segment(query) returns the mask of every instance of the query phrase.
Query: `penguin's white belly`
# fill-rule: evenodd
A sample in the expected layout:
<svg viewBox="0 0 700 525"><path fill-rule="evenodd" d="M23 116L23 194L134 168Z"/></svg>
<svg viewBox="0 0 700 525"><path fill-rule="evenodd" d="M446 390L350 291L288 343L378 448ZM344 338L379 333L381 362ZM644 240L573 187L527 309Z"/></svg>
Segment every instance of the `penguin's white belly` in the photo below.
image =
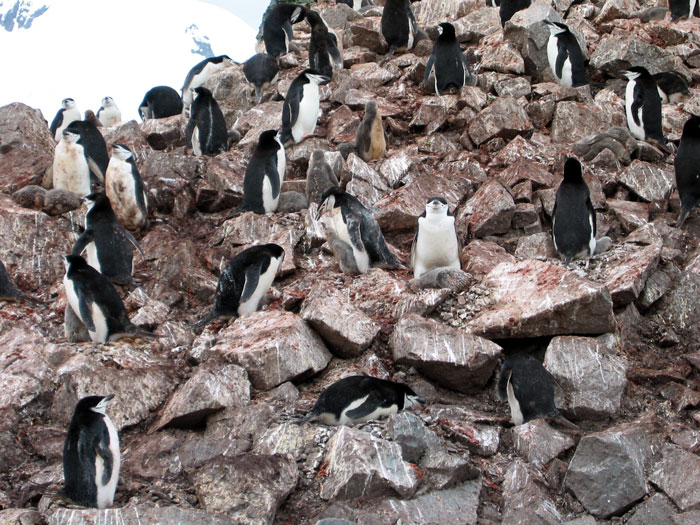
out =
<svg viewBox="0 0 700 525"><path fill-rule="evenodd" d="M275 199L272 194L272 189L270 179L266 174L263 178L262 187L262 194L263 206L266 213L272 213L276 211L278 206L279 200L279 193Z"/></svg>
<svg viewBox="0 0 700 525"><path fill-rule="evenodd" d="M285 178L286 166L286 156L284 146L280 143L280 148L277 153L277 169L280 181L280 187Z"/></svg>
<svg viewBox="0 0 700 525"><path fill-rule="evenodd" d="M277 258L271 258L271 260L267 270L259 276L257 287L249 300L244 303L241 303L238 308L238 314L240 315L257 311L259 304L261 300L270 288L275 277L281 261Z"/></svg>
<svg viewBox="0 0 700 525"><path fill-rule="evenodd" d="M72 281L68 277L64 275L63 284L64 282L64 287L68 304L80 321L85 324L80 313L79 304L79 299L76 291Z"/></svg>
<svg viewBox="0 0 700 525"><path fill-rule="evenodd" d="M136 199L136 187L132 171L131 166L128 162L113 157L110 161L106 174L106 193L115 214L121 223L128 228L133 229L138 229L145 223L146 217L144 212Z"/></svg>
<svg viewBox="0 0 700 525"><path fill-rule="evenodd" d="M121 114L119 110L115 108L110 107L103 110L98 117L103 126L108 127L116 125L121 122Z"/></svg>
<svg viewBox="0 0 700 525"><path fill-rule="evenodd" d="M333 215L333 222L338 238L352 248L355 262L360 273L366 273L369 269L369 256L363 245L362 249L358 249L358 247L354 246L350 239L349 233L346 225L342 218L342 214L339 208L335 208Z"/></svg>
<svg viewBox="0 0 700 525"><path fill-rule="evenodd" d="M87 256L87 260L88 264L102 274L101 265L99 259L97 255L96 245L94 241L89 243L86 247Z"/></svg>
<svg viewBox="0 0 700 525"><path fill-rule="evenodd" d="M299 104L299 109L297 119L291 130L295 143L299 143L305 136L313 133L316 126L320 108L319 88L315 83L309 82L303 86L303 95Z"/></svg>
<svg viewBox="0 0 700 525"><path fill-rule="evenodd" d="M88 329L89 334L93 342L106 343L109 335L108 331L107 320L102 310L97 303L94 302L89 305L95 330L94 332Z"/></svg>
<svg viewBox="0 0 700 525"><path fill-rule="evenodd" d="M111 476L105 485L103 484L102 475L104 471L104 461L96 454L96 474L95 478L97 489L97 507L101 509L112 506L117 485L120 467L120 454L118 433L116 427L108 416L105 416L103 420L107 428L109 437L109 448L112 455L112 471Z"/></svg>
<svg viewBox="0 0 700 525"><path fill-rule="evenodd" d="M193 131L192 138L192 146L195 156L202 156L202 151L200 143L199 132L198 126L195 126Z"/></svg>
<svg viewBox="0 0 700 525"><path fill-rule="evenodd" d="M454 219L450 217L437 223L421 217L419 225L419 233L415 249L414 272L414 277L418 278L422 274L435 268L444 267L460 269L459 248L454 226Z"/></svg>
<svg viewBox="0 0 700 525"><path fill-rule="evenodd" d="M511 381L509 378L507 385L507 394L508 402L510 407L512 420L515 426L523 424L524 419L520 406L520 405L514 393Z"/></svg>
<svg viewBox="0 0 700 525"><path fill-rule="evenodd" d="M357 424L387 416L394 414L398 412L398 406L394 404L388 407L377 407L370 413L360 418L351 418L347 416L347 413L361 406L366 400L368 396L365 396L352 402L341 414L336 424L342 425L347 424Z"/></svg>
<svg viewBox="0 0 700 525"><path fill-rule="evenodd" d="M639 140L645 140L645 135L642 118L643 112L643 105L638 109L639 125L635 122L632 111L632 106L634 99L634 91L636 84L635 80L630 80L627 85L625 103L628 126L632 135Z"/></svg>
<svg viewBox="0 0 700 525"><path fill-rule="evenodd" d="M56 147L53 168L53 184L55 189L62 189L70 191L81 197L88 195L91 191L90 184L90 174L89 167L85 158L82 146L62 140Z"/></svg>

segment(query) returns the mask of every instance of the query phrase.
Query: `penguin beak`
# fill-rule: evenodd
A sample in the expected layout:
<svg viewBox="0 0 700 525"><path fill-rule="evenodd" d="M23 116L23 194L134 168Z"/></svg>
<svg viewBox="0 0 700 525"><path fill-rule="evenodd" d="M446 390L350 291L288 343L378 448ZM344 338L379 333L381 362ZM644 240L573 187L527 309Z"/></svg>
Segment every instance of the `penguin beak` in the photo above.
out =
<svg viewBox="0 0 700 525"><path fill-rule="evenodd" d="M104 397L103 402L105 402L109 401L114 398L115 394L111 393Z"/></svg>

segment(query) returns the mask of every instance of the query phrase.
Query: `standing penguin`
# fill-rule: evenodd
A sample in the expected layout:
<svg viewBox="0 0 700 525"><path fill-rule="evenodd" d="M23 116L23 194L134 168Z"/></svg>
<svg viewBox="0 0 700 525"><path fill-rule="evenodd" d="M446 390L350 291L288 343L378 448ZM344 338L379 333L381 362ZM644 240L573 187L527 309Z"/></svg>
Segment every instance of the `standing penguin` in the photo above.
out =
<svg viewBox="0 0 700 525"><path fill-rule="evenodd" d="M416 20L410 6L410 0L386 0L381 19L381 32L389 47L389 51L383 62L389 61L392 57L395 51L403 51L411 49L415 46L419 32Z"/></svg>
<svg viewBox="0 0 700 525"><path fill-rule="evenodd" d="M309 61L310 67L325 76L332 78L334 70L339 70L343 69L343 60L336 41L335 36L330 33L326 24L317 12L310 9L306 11L306 19L311 28L311 34L309 46Z"/></svg>
<svg viewBox="0 0 700 525"><path fill-rule="evenodd" d="M198 95L192 103L192 110L186 128L186 142L192 145L195 156L208 155L214 155L227 151L229 138L225 120L222 111L209 89L201 86L193 89Z"/></svg>
<svg viewBox="0 0 700 525"><path fill-rule="evenodd" d="M553 218L552 235L555 248L566 264L583 252L588 252L588 256L592 256L595 252L596 246L596 214L591 201L589 188L583 178L581 165L579 161L574 158L568 158L564 167L564 178L557 190L553 212Z"/></svg>
<svg viewBox="0 0 700 525"><path fill-rule="evenodd" d="M255 149L246 169L243 186L243 201L226 219L245 211L252 211L259 214L272 213L277 210L281 186L284 179L286 167L286 159L284 147L278 138L276 130L268 130L261 133Z"/></svg>
<svg viewBox="0 0 700 525"><path fill-rule="evenodd" d="M694 15L700 18L700 13L698 0L669 0L668 2L671 13L671 20L675 21L681 18L689 18Z"/></svg>
<svg viewBox="0 0 700 525"><path fill-rule="evenodd" d="M674 161L676 183L681 202L681 212L676 227L681 227L692 209L700 205L700 117L693 115L685 122L680 142Z"/></svg>
<svg viewBox="0 0 700 525"><path fill-rule="evenodd" d="M61 140L62 136L62 132L72 121L80 120L81 116L76 104L72 98L67 98L62 101L62 107L58 111L49 128L55 139L57 141Z"/></svg>
<svg viewBox="0 0 700 525"><path fill-rule="evenodd" d="M359 156L366 162L378 159L382 157L386 151L387 147L387 139L382 120L382 116L375 101L368 101L365 106L365 113L363 119L358 127L356 134L355 145Z"/></svg>
<svg viewBox="0 0 700 525"><path fill-rule="evenodd" d="M307 173L305 193L308 203L320 203L320 198L324 191L330 187L339 185L338 180L331 167L326 160L325 154L323 150L316 150L312 152Z"/></svg>
<svg viewBox="0 0 700 525"><path fill-rule="evenodd" d="M339 239L352 247L353 252L358 270L362 273L366 273L371 266L399 269L404 267L389 249L377 221L369 210L355 197L346 192L343 188L337 186L327 189L321 196L322 204L318 213L330 212L333 223L333 227Z"/></svg>
<svg viewBox="0 0 700 525"><path fill-rule="evenodd" d="M667 139L663 136L662 125L661 100L656 83L646 68L640 66L636 66L622 72L628 80L626 89L625 104L628 127L633 136L639 140L650 141L655 141L661 144L665 144Z"/></svg>
<svg viewBox="0 0 700 525"><path fill-rule="evenodd" d="M78 239L72 249L71 255L78 256L86 249L88 264L117 284L123 285L132 282L132 245L137 248L144 258L146 257L137 242L118 220L106 195L102 192L91 194L84 198L89 202L89 208L85 220L85 230Z"/></svg>
<svg viewBox="0 0 700 525"><path fill-rule="evenodd" d="M193 98L193 90L198 87L203 85L209 78L222 69L235 63L226 55L221 55L207 58L196 64L188 73L184 82L182 89L183 111L189 111Z"/></svg>
<svg viewBox="0 0 700 525"><path fill-rule="evenodd" d="M151 119L165 118L171 116L181 114L183 110L183 104L182 99L175 89L168 86L156 86L151 89L145 94L144 98L139 107L139 114L143 121Z"/></svg>
<svg viewBox="0 0 700 525"><path fill-rule="evenodd" d="M12 282L5 266L1 260L0 263L0 302L5 301L11 302L24 301L40 304L42 301L28 296L16 288Z"/></svg>
<svg viewBox="0 0 700 525"><path fill-rule="evenodd" d="M121 113L118 107L112 97L103 97L101 104L102 104L97 113L97 117L103 125L107 127L114 126L121 123Z"/></svg>
<svg viewBox="0 0 700 525"><path fill-rule="evenodd" d="M501 22L501 26L504 27L506 22L511 19L514 14L518 11L528 8L531 4L531 0L500 0L499 10L499 14Z"/></svg>
<svg viewBox="0 0 700 525"><path fill-rule="evenodd" d="M266 53L257 53L243 64L243 72L248 82L254 86L255 90L256 101L259 105L262 99L262 92L275 83L278 79L279 68L278 59L271 55Z"/></svg>
<svg viewBox="0 0 700 525"><path fill-rule="evenodd" d="M148 225L148 212L146 190L130 149L125 144L112 144L112 156L107 169L105 179L105 189L113 210L120 222L127 228L133 230L140 230Z"/></svg>
<svg viewBox="0 0 700 525"><path fill-rule="evenodd" d="M688 84L684 78L672 72L662 72L652 75L657 87L662 103L677 103L684 102L690 95Z"/></svg>
<svg viewBox="0 0 700 525"><path fill-rule="evenodd" d="M305 69L291 83L284 101L282 115L281 141L285 146L293 143L299 143L307 136L314 132L320 112L320 104L319 85L327 84L331 79L312 69Z"/></svg>
<svg viewBox="0 0 700 525"><path fill-rule="evenodd" d="M91 193L90 176L90 169L87 162L80 134L69 130L63 130L62 134L62 138L56 146L55 151L53 165L53 185L55 189L62 189L70 191L81 197Z"/></svg>
<svg viewBox="0 0 700 525"><path fill-rule="evenodd" d="M356 11L360 11L366 8L375 6L373 0L337 0L335 4L343 3L347 5Z"/></svg>
<svg viewBox="0 0 700 525"><path fill-rule="evenodd" d="M80 134L80 144L82 145L84 155L94 182L98 182L102 183L109 163L109 157L105 140L97 125L98 119L87 118L82 121L78 120L71 123L64 130Z"/></svg>
<svg viewBox="0 0 700 525"><path fill-rule="evenodd" d="M68 303L78 317L87 328L92 341L100 343L113 342L125 337L137 336L150 337L160 337L152 333L143 331L131 323L121 298L110 279L99 272L87 263L82 257L75 255L65 255L64 260L66 271L63 281Z"/></svg>
<svg viewBox="0 0 700 525"><path fill-rule="evenodd" d="M107 404L115 395L111 394L106 396L90 396L80 399L77 404L69 426L64 444L63 453L64 494L78 505L102 509L112 506L120 469L120 458L119 437L116 427L106 413Z"/></svg>
<svg viewBox="0 0 700 525"><path fill-rule="evenodd" d="M84 114L84 121L89 123L93 125L95 128L102 127L103 127L102 123L100 121L92 110L86 110Z"/></svg>
<svg viewBox="0 0 700 525"><path fill-rule="evenodd" d="M292 24L302 21L305 17L306 9L302 6L284 3L279 3L270 7L265 16L263 23L263 39L267 53L275 57L278 57L289 52L289 46L293 39L293 31Z"/></svg>
<svg viewBox="0 0 700 525"><path fill-rule="evenodd" d="M269 289L284 258L284 251L282 247L273 243L253 246L244 250L233 257L220 276L215 293L214 306L210 313L191 327L198 328L213 320L220 318L230 318L257 311L260 302Z"/></svg>
<svg viewBox="0 0 700 525"><path fill-rule="evenodd" d="M550 29L550 34L547 45L547 56L550 67L559 84L569 87L578 87L588 83L585 71L585 59L578 40L565 24L548 20L542 20Z"/></svg>
<svg viewBox="0 0 700 525"><path fill-rule="evenodd" d="M458 89L467 84L467 80L471 78L467 60L461 49L457 40L454 26L449 23L441 23L438 27L439 35L433 47L432 53L427 63L424 80L426 86L434 85L434 92L441 95L450 88Z"/></svg>
<svg viewBox="0 0 700 525"><path fill-rule="evenodd" d="M450 211L446 200L441 197L433 197L428 200L424 212L418 217L416 232L411 249L411 264L414 270L414 279L418 278L425 273L436 268L447 268L462 269L459 257L460 246L457 234L454 216Z"/></svg>
<svg viewBox="0 0 700 525"><path fill-rule="evenodd" d="M391 415L415 405L426 403L408 386L403 384L368 376L357 375L344 378L334 383L322 391L310 412L304 417L293 422L297 424L308 421L318 421L327 425L353 425Z"/></svg>

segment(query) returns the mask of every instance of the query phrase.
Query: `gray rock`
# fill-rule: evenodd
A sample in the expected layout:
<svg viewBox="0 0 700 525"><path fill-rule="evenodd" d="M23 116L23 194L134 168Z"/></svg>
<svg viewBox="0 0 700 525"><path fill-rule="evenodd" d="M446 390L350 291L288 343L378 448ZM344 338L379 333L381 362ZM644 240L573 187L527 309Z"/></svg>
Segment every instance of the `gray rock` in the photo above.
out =
<svg viewBox="0 0 700 525"><path fill-rule="evenodd" d="M429 422L438 424L444 433L449 436L451 440L464 445L473 453L483 457L492 456L497 453L500 442L500 427L494 426L497 418L484 417L484 414L453 406L429 405L426 409L430 415Z"/></svg>
<svg viewBox="0 0 700 525"><path fill-rule="evenodd" d="M499 346L485 339L471 335L433 320L423 318L414 314L409 314L398 321L390 340L390 344L395 362L413 366L420 372L443 386L462 392L475 392L481 390L490 378L502 351Z"/></svg>
<svg viewBox="0 0 700 525"><path fill-rule="evenodd" d="M481 7L478 9L472 10L465 16L457 20L453 23L455 30L457 39L461 42L478 42L484 37L500 30L500 18L497 10L487 7Z"/></svg>
<svg viewBox="0 0 700 525"><path fill-rule="evenodd" d="M346 162L346 167L353 176L345 189L356 197L366 206L373 205L389 190L389 186L381 175L355 154L351 153Z"/></svg>
<svg viewBox="0 0 700 525"><path fill-rule="evenodd" d="M482 71L492 71L507 74L524 74L525 70L524 61L522 57L512 44L502 41L498 31L483 39L477 53L481 57L480 66ZM500 25L500 20L496 11L492 9L488 9L490 12L489 16L498 20L498 25ZM484 75L480 75L479 80L483 86Z"/></svg>
<svg viewBox="0 0 700 525"><path fill-rule="evenodd" d="M668 199L675 186L674 171L669 167L655 165L639 160L634 160L628 167L619 174L618 180L644 201L649 202Z"/></svg>
<svg viewBox="0 0 700 525"><path fill-rule="evenodd" d="M643 290L635 304L641 309L644 310L648 308L663 296L672 286L672 280L668 273L660 270L656 270L651 274L647 280Z"/></svg>
<svg viewBox="0 0 700 525"><path fill-rule="evenodd" d="M594 22L597 25L617 19L624 19L631 18L635 12L639 10L640 4L635 0L606 0Z"/></svg>
<svg viewBox="0 0 700 525"><path fill-rule="evenodd" d="M541 468L551 460L558 456L563 452L574 446L575 441L571 438L553 428L543 419L537 419L513 428L515 450L530 463L537 468Z"/></svg>
<svg viewBox="0 0 700 525"><path fill-rule="evenodd" d="M582 438L570 463L565 480L566 487L572 491L588 512L599 518L606 519L623 513L648 493L644 470L645 461L651 456L651 448L644 430L638 427L629 425L612 428L606 431L587 435Z"/></svg>
<svg viewBox="0 0 700 525"><path fill-rule="evenodd" d="M332 29L344 29L349 22L353 22L362 19L362 15L347 5L342 3L340 3L327 7L322 13L323 19Z"/></svg>
<svg viewBox="0 0 700 525"><path fill-rule="evenodd" d="M521 460L516 459L507 470L503 485L503 496L504 500L503 515L503 523L516 525L543 524L552 525L561 523L562 519L561 515L546 491L544 481L539 474Z"/></svg>
<svg viewBox="0 0 700 525"><path fill-rule="evenodd" d="M610 124L605 115L597 108L595 104L583 104L573 101L562 101L557 104L552 123L551 131L552 141L559 143L565 143L569 144L583 139L591 135L595 135L605 130Z"/></svg>
<svg viewBox="0 0 700 525"><path fill-rule="evenodd" d="M230 525L234 523L230 517L214 514L200 510L180 508L176 506L167 506L159 507L151 503L131 504L123 508L89 509L55 507L47 514L48 523L52 525L92 525L96 523L107 525L114 525L130 523L186 523L190 525Z"/></svg>
<svg viewBox="0 0 700 525"><path fill-rule="evenodd" d="M498 180L491 180L482 185L472 197L466 203L461 213L469 215L469 230L472 235L480 238L490 235L506 233L510 229L512 218L516 208L511 194Z"/></svg>
<svg viewBox="0 0 700 525"><path fill-rule="evenodd" d="M607 261L609 265L603 273L603 279L610 292L615 307L623 306L637 299L644 288L648 278L657 268L661 255L663 243L659 238L651 244L642 248L634 245L624 244L611 253L611 258Z"/></svg>
<svg viewBox="0 0 700 525"><path fill-rule="evenodd" d="M632 517L627 521L627 525L655 525L665 523L678 523L675 518L678 514L669 499L661 493L656 493L647 500L636 506Z"/></svg>
<svg viewBox="0 0 700 525"><path fill-rule="evenodd" d="M660 460L656 462L648 479L664 491L678 507L681 511L700 510L700 458L695 454L685 451L680 448L667 443L662 450Z"/></svg>
<svg viewBox="0 0 700 525"><path fill-rule="evenodd" d="M534 129L524 109L514 97L504 96L498 98L489 106L478 114L470 124L468 130L470 138L476 145L480 145L494 138L499 137L509 140L518 135L529 135Z"/></svg>
<svg viewBox="0 0 700 525"><path fill-rule="evenodd" d="M671 329L681 337L693 339L697 336L697 328L700 324L700 309L687 307L694 303L695 298L700 292L700 275L692 272L685 272L675 284L657 303L656 316L660 321L661 325Z"/></svg>

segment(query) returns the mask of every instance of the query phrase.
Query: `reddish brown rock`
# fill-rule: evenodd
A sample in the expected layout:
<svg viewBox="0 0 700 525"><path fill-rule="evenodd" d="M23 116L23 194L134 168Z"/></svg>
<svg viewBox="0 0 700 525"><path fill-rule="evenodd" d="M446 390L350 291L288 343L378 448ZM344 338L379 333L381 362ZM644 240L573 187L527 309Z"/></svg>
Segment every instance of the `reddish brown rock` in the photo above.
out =
<svg viewBox="0 0 700 525"><path fill-rule="evenodd" d="M666 444L661 452L661 458L655 465L649 477L651 482L660 487L674 502L682 511L700 509L700 492L698 488L700 481L700 460L696 455L669 444Z"/></svg>
<svg viewBox="0 0 700 525"><path fill-rule="evenodd" d="M510 228L516 206L510 193L499 181L491 180L482 185L472 197L466 203L460 215L467 215L470 234L475 237L484 237L490 235L506 233Z"/></svg>
<svg viewBox="0 0 700 525"><path fill-rule="evenodd" d="M645 203L613 199L607 199L607 206L612 210L626 232L631 232L646 225L649 219L649 205Z"/></svg>
<svg viewBox="0 0 700 525"><path fill-rule="evenodd" d="M504 185L511 188L523 181L531 181L533 189L546 188L550 188L554 186L556 178L541 163L531 161L525 158L520 158L513 163L507 166L504 170L499 173L498 178L502 181ZM522 138L514 140L524 140Z"/></svg>
<svg viewBox="0 0 700 525"><path fill-rule="evenodd" d="M462 257L464 270L477 278L481 278L488 274L496 265L503 262L512 263L516 263L516 258L511 255L503 248L494 242L475 239L465 246L462 252Z"/></svg>
<svg viewBox="0 0 700 525"><path fill-rule="evenodd" d="M618 180L643 200L649 202L660 200L668 199L675 186L675 177L672 167L659 166L638 160L634 160L626 169L619 174Z"/></svg>
<svg viewBox="0 0 700 525"><path fill-rule="evenodd" d="M489 106L478 114L469 126L469 136L475 144L480 145L496 137L511 139L518 135L528 135L532 132L533 127L523 107L513 97L505 96L499 98Z"/></svg>
<svg viewBox="0 0 700 525"><path fill-rule="evenodd" d="M185 145L185 135L184 130L186 123L181 115L174 115L174 116L158 119L150 119L141 124L141 129L149 145L155 150L166 150Z"/></svg>
<svg viewBox="0 0 700 525"><path fill-rule="evenodd" d="M662 240L657 240L648 246L641 248L630 245L622 245L615 253L616 257L609 261L609 266L604 273L604 281L610 292L615 307L623 306L637 299L644 288L648 277L656 268L659 262L663 245Z"/></svg>
<svg viewBox="0 0 700 525"><path fill-rule="evenodd" d="M609 127L610 122L606 120L604 115L593 105L570 101L562 101L557 104L551 127L551 136L553 142L570 144L588 136L599 133Z"/></svg>

